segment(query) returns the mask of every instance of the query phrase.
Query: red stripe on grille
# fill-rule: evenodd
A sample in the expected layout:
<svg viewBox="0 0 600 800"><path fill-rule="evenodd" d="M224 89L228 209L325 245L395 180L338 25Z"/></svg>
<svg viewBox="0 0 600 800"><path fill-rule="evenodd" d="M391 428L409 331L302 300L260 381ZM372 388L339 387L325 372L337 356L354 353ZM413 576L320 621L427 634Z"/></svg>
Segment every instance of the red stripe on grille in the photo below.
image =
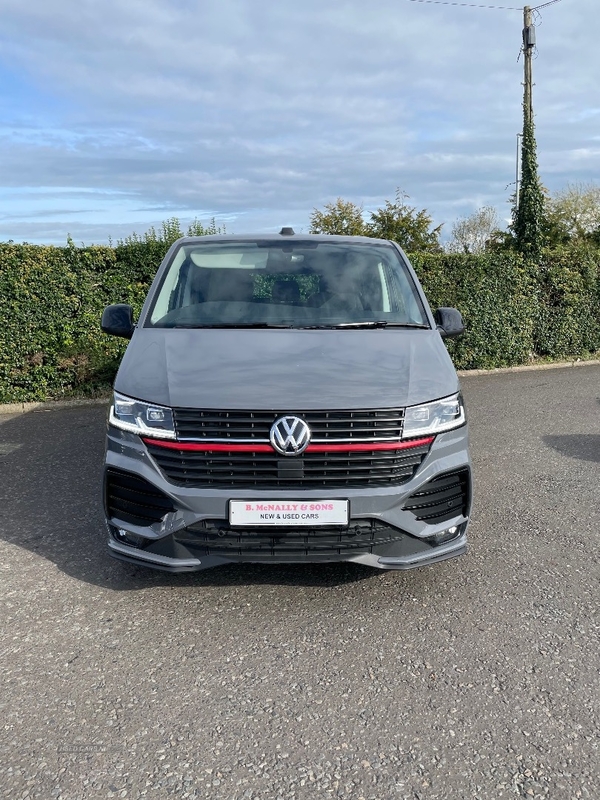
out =
<svg viewBox="0 0 600 800"><path fill-rule="evenodd" d="M175 442L142 437L145 444L181 451L208 452L260 452L277 453L270 444L259 444L243 443L245 444ZM359 452L404 450L433 444L435 437L430 437L399 442L391 442L318 444L309 445L305 452Z"/></svg>
<svg viewBox="0 0 600 800"><path fill-rule="evenodd" d="M270 444L238 444L216 443L196 443L184 442L180 443L169 441L151 439L142 437L144 442L147 444L180 451L213 452L223 451L230 452L267 452L272 453L275 451Z"/></svg>
<svg viewBox="0 0 600 800"><path fill-rule="evenodd" d="M432 444L436 437L432 436L430 437L400 442L385 442L337 444L318 444L310 445L305 452L347 452L404 450Z"/></svg>

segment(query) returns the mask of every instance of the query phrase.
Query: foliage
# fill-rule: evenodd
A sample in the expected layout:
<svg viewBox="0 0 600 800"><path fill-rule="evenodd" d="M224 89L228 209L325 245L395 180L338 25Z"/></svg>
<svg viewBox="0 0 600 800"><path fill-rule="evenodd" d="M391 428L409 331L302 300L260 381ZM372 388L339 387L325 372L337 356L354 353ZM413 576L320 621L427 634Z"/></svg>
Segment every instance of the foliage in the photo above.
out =
<svg viewBox="0 0 600 800"><path fill-rule="evenodd" d="M565 244L572 240L583 241L596 241L600 233L600 186L593 184L574 183L568 184L566 188L549 198L547 205L548 239L554 245Z"/></svg>
<svg viewBox="0 0 600 800"><path fill-rule="evenodd" d="M314 234L345 235L357 236L366 234L366 229L363 217L363 211L362 207L338 197L334 203L326 204L323 211L314 208L310 217L310 224L309 233Z"/></svg>
<svg viewBox="0 0 600 800"><path fill-rule="evenodd" d="M425 254L413 254L411 259L432 309L442 306L457 307L463 316L467 331L462 338L447 341L448 347L457 368L465 369L501 367L527 363L534 352L534 334L538 303L538 293L535 278L519 255L503 253L493 253L484 255L452 254L433 255Z"/></svg>
<svg viewBox="0 0 600 800"><path fill-rule="evenodd" d="M513 210L512 232L515 240L516 249L526 257L536 260L540 258L545 239L547 225L546 221L545 210L544 192L538 175L537 152L533 121L526 119L524 123L522 145L521 168L521 180L519 189L518 204Z"/></svg>
<svg viewBox="0 0 600 800"><path fill-rule="evenodd" d="M189 224L187 231L187 236L200 236L224 234L226 233L226 226L217 226L214 218L214 216L206 226L196 218Z"/></svg>
<svg viewBox="0 0 600 800"><path fill-rule="evenodd" d="M406 251L414 252L418 251L437 252L442 251L439 241L442 225L432 229L432 218L425 209L419 211L407 204L408 195L397 189L394 202L386 201L384 206L370 213L370 221L365 223L363 207L338 197L334 203L326 204L323 210L313 209L310 219L309 233L339 235L359 235L396 241Z"/></svg>
<svg viewBox="0 0 600 800"><path fill-rule="evenodd" d="M141 234L134 233L122 240L119 240L117 246L141 245L151 245L156 244L168 247L176 240L184 235L181 229L180 221L176 218L171 218L162 222L160 230L158 232L153 225L145 233Z"/></svg>
<svg viewBox="0 0 600 800"><path fill-rule="evenodd" d="M557 358L594 352L600 349L600 250L582 244L544 251L537 274L539 301L534 338L535 352L541 356Z"/></svg>
<svg viewBox="0 0 600 800"><path fill-rule="evenodd" d="M99 335L99 320L102 306L119 299L135 302L139 294L134 280L120 270L116 262L115 251L107 247L79 249L71 245L63 248L8 244L0 246L0 307L3 323L0 333L0 402L35 400L64 395L76 387L86 385L90 391L97 385L110 381L123 349L119 342Z"/></svg>
<svg viewBox="0 0 600 800"><path fill-rule="evenodd" d="M159 232L152 226L142 235L135 234L135 232L125 239L118 242L118 246L141 244L155 244L166 245L167 248L177 240L185 235L190 236L201 236L225 233L225 226L221 227L217 226L213 217L207 225L202 224L196 217L189 225L186 234L182 230L180 221L177 217L172 217L162 222Z"/></svg>
<svg viewBox="0 0 600 800"><path fill-rule="evenodd" d="M394 202L386 201L385 206L370 214L371 219L366 228L366 235L373 237L395 241L407 252L440 252L441 248L439 240L442 225L432 229L432 218L425 209L419 211L407 204L408 195L397 188Z"/></svg>
<svg viewBox="0 0 600 800"><path fill-rule="evenodd" d="M30 401L107 391L127 343L101 333L99 323L103 308L113 302L131 303L137 316L168 244L148 237L110 247L77 248L71 243L61 248L30 245L0 244L0 307L3 323L0 333L0 402ZM465 337L447 342L457 368L489 368L526 363L535 358L582 357L600 350L600 250L588 244L543 251L538 264L513 252L487 252L479 255L417 253L411 257L432 308L455 305L462 313L468 329Z"/></svg>
<svg viewBox="0 0 600 800"><path fill-rule="evenodd" d="M0 244L0 312L4 321L0 331L0 403L48 399L74 394L91 394L107 389L112 381L126 345L125 341L101 334L99 325L103 308L110 303L124 302L133 305L135 315L139 314L150 284L173 238L181 230L177 220L167 220L158 233L152 229L142 236L133 236L114 247L78 247L69 239L66 247ZM218 231L213 221L203 232Z"/></svg>
<svg viewBox="0 0 600 800"><path fill-rule="evenodd" d="M489 252L480 256L456 255L434 256L422 254L413 255L412 260L432 309L445 304L460 309L468 331L459 339L448 342L448 348L458 369L491 368L523 364L541 358L585 357L600 351L600 250L586 246L543 250L538 264L511 252Z"/></svg>
<svg viewBox="0 0 600 800"><path fill-rule="evenodd" d="M452 226L452 237L445 247L446 251L451 253L478 254L485 252L491 244L497 242L500 222L496 210L491 207L482 207L468 217L458 219Z"/></svg>
<svg viewBox="0 0 600 800"><path fill-rule="evenodd" d="M273 286L275 282L284 281L293 282L297 284L300 292L300 300L305 301L312 295L319 291L319 279L317 275L313 274L302 275L297 273L289 274L280 272L268 275L258 273L254 275L253 290L253 297L267 299L272 297Z"/></svg>

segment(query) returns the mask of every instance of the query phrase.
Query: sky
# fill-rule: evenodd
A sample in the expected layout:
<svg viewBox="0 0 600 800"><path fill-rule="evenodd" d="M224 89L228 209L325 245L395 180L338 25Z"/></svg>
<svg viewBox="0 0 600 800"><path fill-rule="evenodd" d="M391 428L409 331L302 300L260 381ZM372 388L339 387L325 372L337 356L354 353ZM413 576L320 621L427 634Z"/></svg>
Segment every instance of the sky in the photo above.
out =
<svg viewBox="0 0 600 800"><path fill-rule="evenodd" d="M69 235L78 244L104 243L145 231L167 219L214 221L231 233L276 232L284 225L307 232L312 211L340 197L363 206L366 217L401 189L415 208L426 209L448 238L454 221L488 205L496 208L501 219L508 219L516 171L517 134L522 128L522 6L510 0L489 3L513 8L484 8L406 0L87 0L0 0L0 239L63 245ZM598 0L561 0L536 12L537 50L533 66L535 119L540 177L551 193L577 182L600 183L600 11Z"/></svg>

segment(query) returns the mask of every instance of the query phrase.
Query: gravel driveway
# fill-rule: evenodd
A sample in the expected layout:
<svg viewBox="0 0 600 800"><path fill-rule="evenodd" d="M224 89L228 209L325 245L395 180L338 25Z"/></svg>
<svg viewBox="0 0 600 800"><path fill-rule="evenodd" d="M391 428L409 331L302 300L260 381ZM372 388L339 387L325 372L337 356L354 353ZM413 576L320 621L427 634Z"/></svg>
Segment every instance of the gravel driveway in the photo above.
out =
<svg viewBox="0 0 600 800"><path fill-rule="evenodd" d="M379 572L353 565L268 567L233 566L191 575L165 575L112 561L107 554L99 499L105 410L97 406L34 412L5 420L0 427L1 524L0 559L2 596L0 786L6 798L210 798L214 800L302 800L306 798L398 799L600 798L599 601L600 366L463 378L471 423L476 493L468 556L408 573Z"/></svg>

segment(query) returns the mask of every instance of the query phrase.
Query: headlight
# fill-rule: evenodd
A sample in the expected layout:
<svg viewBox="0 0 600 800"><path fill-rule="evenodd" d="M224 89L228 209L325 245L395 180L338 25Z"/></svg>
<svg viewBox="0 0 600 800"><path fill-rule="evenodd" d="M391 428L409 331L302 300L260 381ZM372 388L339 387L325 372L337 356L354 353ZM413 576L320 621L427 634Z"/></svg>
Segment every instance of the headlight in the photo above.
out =
<svg viewBox="0 0 600 800"><path fill-rule="evenodd" d="M406 408L403 429L403 439L412 438L424 435L436 434L462 426L466 420L465 410L461 394L457 394L426 404Z"/></svg>
<svg viewBox="0 0 600 800"><path fill-rule="evenodd" d="M110 424L122 430L142 435L151 436L155 438L176 439L175 433L172 410L166 407L146 403L128 398L115 392L113 404L110 410L109 419Z"/></svg>

